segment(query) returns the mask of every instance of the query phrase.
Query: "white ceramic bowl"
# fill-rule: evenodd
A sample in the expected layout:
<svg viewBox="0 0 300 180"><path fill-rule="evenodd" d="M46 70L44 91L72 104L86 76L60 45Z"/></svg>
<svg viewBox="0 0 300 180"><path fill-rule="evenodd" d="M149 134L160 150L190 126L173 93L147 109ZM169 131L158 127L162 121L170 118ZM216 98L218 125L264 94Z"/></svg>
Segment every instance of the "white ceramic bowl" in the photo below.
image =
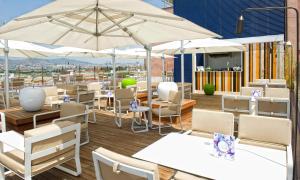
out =
<svg viewBox="0 0 300 180"><path fill-rule="evenodd" d="M36 111L40 110L43 106L45 101L45 93L43 89L38 87L27 87L20 90L19 98L20 104L26 112L27 111L32 112L32 111Z"/></svg>
<svg viewBox="0 0 300 180"><path fill-rule="evenodd" d="M158 91L157 89L158 93L159 99L166 101L168 100L169 92L169 91L173 90L174 91L178 91L178 87L176 83L174 82L160 82L158 86Z"/></svg>

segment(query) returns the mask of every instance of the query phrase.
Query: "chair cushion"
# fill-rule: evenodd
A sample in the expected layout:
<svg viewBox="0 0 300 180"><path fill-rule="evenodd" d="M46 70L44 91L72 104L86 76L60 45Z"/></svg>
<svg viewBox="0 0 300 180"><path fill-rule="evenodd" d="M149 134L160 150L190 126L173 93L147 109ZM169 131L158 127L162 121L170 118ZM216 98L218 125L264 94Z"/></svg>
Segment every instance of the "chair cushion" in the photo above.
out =
<svg viewBox="0 0 300 180"><path fill-rule="evenodd" d="M197 131L191 131L193 132L189 135L195 136L207 138L211 138L209 139L213 138L213 134L212 133L208 133Z"/></svg>
<svg viewBox="0 0 300 180"><path fill-rule="evenodd" d="M194 176L194 175L189 174L178 171L175 175L174 178L174 180L207 180L206 178Z"/></svg>
<svg viewBox="0 0 300 180"><path fill-rule="evenodd" d="M210 111L197 109L193 109L192 118L192 130L194 131L198 131L212 134L216 132L228 135L233 135L234 129L234 117L232 113L221 112L215 111Z"/></svg>
<svg viewBox="0 0 300 180"><path fill-rule="evenodd" d="M287 114L288 112L287 108L289 103L288 99L286 102L282 102L274 101L274 98L259 98L257 103L258 105L258 112L276 113Z"/></svg>
<svg viewBox="0 0 300 180"><path fill-rule="evenodd" d="M172 110L171 110L168 108L161 108L161 115L160 113L161 116L176 115L177 114L176 111ZM159 108L154 108L153 110L152 108L152 113L158 116L159 116Z"/></svg>
<svg viewBox="0 0 300 180"><path fill-rule="evenodd" d="M72 140L75 139L75 131L67 133L44 140L37 142L32 144L32 153L34 153L42 151L52 147L55 147L62 144ZM62 122L58 122L55 124L46 125L35 129L29 130L24 132L24 137L27 138L31 137L42 136L48 133L50 133L58 129L66 127L71 125L75 123L68 121L60 121ZM36 159L32 161L32 165L36 165L49 160L55 157L65 153L73 148L74 147L69 147L69 148L61 150L56 151L56 152L45 157L43 157Z"/></svg>
<svg viewBox="0 0 300 180"><path fill-rule="evenodd" d="M246 139L240 139L239 143L244 144L252 145L257 146L268 148L276 149L281 150L287 151L285 150L287 150L287 146L282 145L273 143L264 142L252 140Z"/></svg>
<svg viewBox="0 0 300 180"><path fill-rule="evenodd" d="M127 99L134 99L134 92L130 89L117 89L115 94L116 100Z"/></svg>
<svg viewBox="0 0 300 180"><path fill-rule="evenodd" d="M158 166L155 164L143 161L125 156L116 153L103 148L99 148L94 151L102 155L120 163L128 165L133 167L142 169L154 172L154 180L159 180L159 175ZM147 180L144 178L139 178L139 177L122 172L118 174L114 173L112 167L107 166L109 165L103 166L104 163L100 163L100 168L104 167L105 168L101 170L101 173L104 179L115 180L142 180Z"/></svg>
<svg viewBox="0 0 300 180"><path fill-rule="evenodd" d="M18 150L15 150L4 153L0 153L0 160L1 164L19 174L23 175L25 171L24 160L24 153ZM35 175L50 169L71 159L74 158L75 151L73 150L69 150L69 151L54 157L47 161L42 161L44 162L34 165L32 165L32 174Z"/></svg>
<svg viewBox="0 0 300 180"><path fill-rule="evenodd" d="M95 92L93 91L90 91L86 92L82 92L78 94L78 97L77 102L81 103L85 103L89 102L94 101L95 96Z"/></svg>
<svg viewBox="0 0 300 180"><path fill-rule="evenodd" d="M272 143L287 146L291 143L291 122L289 119L279 118L260 116L245 115L241 115L239 121L239 138L242 139L252 140L261 142Z"/></svg>
<svg viewBox="0 0 300 180"><path fill-rule="evenodd" d="M84 104L76 103L63 103L61 106L60 117L65 117L84 113L86 109L86 106Z"/></svg>
<svg viewBox="0 0 300 180"><path fill-rule="evenodd" d="M225 109L229 109L233 111L238 112L242 110L246 110L249 111L249 104L250 96L249 99L243 99L238 96L237 95L235 99L234 99L231 97L224 96L223 99L224 97L224 107Z"/></svg>
<svg viewBox="0 0 300 180"><path fill-rule="evenodd" d="M261 87L241 87L241 89L240 94L244 96L251 96L252 95L252 91L257 90L258 90L263 94L264 89Z"/></svg>
<svg viewBox="0 0 300 180"><path fill-rule="evenodd" d="M288 91L291 91L287 88L266 88L265 96L268 97L286 98L290 98L290 92Z"/></svg>
<svg viewBox="0 0 300 180"><path fill-rule="evenodd" d="M58 95L57 88L56 86L53 86L49 87L44 87L43 89L45 93L46 97L51 96L57 96Z"/></svg>

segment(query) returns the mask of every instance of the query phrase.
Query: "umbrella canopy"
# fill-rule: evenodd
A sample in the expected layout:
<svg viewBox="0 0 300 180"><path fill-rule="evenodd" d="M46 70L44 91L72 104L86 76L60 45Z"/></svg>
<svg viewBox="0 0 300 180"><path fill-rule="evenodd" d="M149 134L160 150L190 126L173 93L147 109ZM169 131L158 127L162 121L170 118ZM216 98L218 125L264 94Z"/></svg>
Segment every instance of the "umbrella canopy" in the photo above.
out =
<svg viewBox="0 0 300 180"><path fill-rule="evenodd" d="M61 0L55 1L24 15L19 17L0 28L0 38L57 45L69 46L95 50L100 50L138 44L146 47L158 43L186 39L192 39L214 37L218 37L218 35L187 20L150 5L140 0Z"/></svg>
<svg viewBox="0 0 300 180"><path fill-rule="evenodd" d="M62 56L67 57L74 57L93 58L100 58L111 57L112 54L115 53L116 58L136 59L141 59L146 58L146 54L145 50L140 48L124 49L125 50L119 49L115 49L115 52L113 49L109 49L98 51L91 50L79 48L69 47L60 47L58 48L53 49L53 50ZM164 55L161 53L152 53L151 56L154 57L161 57ZM165 55L165 58L174 58L174 57L169 55Z"/></svg>
<svg viewBox="0 0 300 180"><path fill-rule="evenodd" d="M205 39L187 40L183 41L183 48L185 53L208 53L227 52L239 52L243 51L243 45L239 43L225 40L211 38L207 38ZM180 49L181 51L181 41L174 41L172 42L159 45L153 47L153 51L156 52L164 52L168 54L181 54Z"/></svg>
<svg viewBox="0 0 300 180"><path fill-rule="evenodd" d="M46 47L31 43L26 42L9 40L8 43L9 55L12 57L32 58L44 58L49 56L53 56L60 52L53 51L52 49ZM0 40L0 49L5 49L5 42L4 40ZM4 51L0 50L0 56L4 56L5 55Z"/></svg>

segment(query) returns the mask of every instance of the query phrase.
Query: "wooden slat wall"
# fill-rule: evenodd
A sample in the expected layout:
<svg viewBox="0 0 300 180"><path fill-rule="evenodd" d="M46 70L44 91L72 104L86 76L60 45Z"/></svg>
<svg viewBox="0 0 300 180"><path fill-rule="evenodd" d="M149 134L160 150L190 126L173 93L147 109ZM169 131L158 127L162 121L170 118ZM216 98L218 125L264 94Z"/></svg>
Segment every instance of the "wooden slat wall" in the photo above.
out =
<svg viewBox="0 0 300 180"><path fill-rule="evenodd" d="M245 47L246 50L243 54L243 72L240 74L233 74L237 72L196 72L196 90L203 90L204 85L208 83L215 84L216 86L216 90L220 91L239 92L240 86L247 86L248 82L252 82L256 79L264 78L269 79L271 74L271 79L279 79L285 77L280 77L282 73L278 72L283 68L279 67L278 68L279 64L283 65L284 60L283 56L278 57L278 51L280 51L280 42L270 42L266 43L262 43L246 44Z"/></svg>
<svg viewBox="0 0 300 180"><path fill-rule="evenodd" d="M216 89L216 91L224 91L239 92L240 88L240 85L242 76L242 72L196 72L196 80L197 78L196 85L196 89L199 90L203 90L203 88L205 85L206 84L211 84L215 85Z"/></svg>

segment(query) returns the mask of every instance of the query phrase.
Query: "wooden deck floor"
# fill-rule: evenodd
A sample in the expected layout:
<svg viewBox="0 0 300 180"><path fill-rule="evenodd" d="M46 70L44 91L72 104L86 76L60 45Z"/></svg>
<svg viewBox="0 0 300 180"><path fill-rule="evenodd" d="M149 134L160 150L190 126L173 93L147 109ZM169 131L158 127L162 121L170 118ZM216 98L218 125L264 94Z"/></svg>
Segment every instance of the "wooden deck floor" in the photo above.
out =
<svg viewBox="0 0 300 180"><path fill-rule="evenodd" d="M90 180L95 179L94 166L92 160L92 151L99 147L103 147L121 154L125 155L130 156L152 143L156 141L162 137L158 134L158 130L150 130L149 132L145 133L134 134L131 130L131 120L123 120L123 128L117 128L114 123L112 114L107 113L103 113L103 111L99 111L97 114L97 124L89 124L90 139L90 143L81 147L81 160L82 172L81 176L77 177L72 176L65 173L57 169L53 169L47 172L41 174L33 178L39 180L61 180L59 179L68 180L75 180L79 179L86 180ZM169 169L164 168L160 168L161 175L161 179L168 179L172 175L173 171ZM19 180L20 178L15 175L11 175L6 179L13 180ZM66 166L74 167L74 163L70 161ZM185 128L189 128L188 127L190 123L185 123ZM173 131L177 131L177 129L169 129Z"/></svg>
<svg viewBox="0 0 300 180"><path fill-rule="evenodd" d="M125 155L130 156L154 142L162 137L158 134L158 130L151 130L147 133L133 134L130 128L132 122L124 119L123 123L123 127L120 129L115 126L113 121L113 117L110 113L105 113L102 111L97 112L97 124L90 124L89 130L90 132L90 143L81 147L81 158L82 172L81 176L77 177L72 176L65 173L57 169L53 169L47 172L40 174L32 179L37 180L91 180L95 179L94 167L93 165L91 152L99 147L103 147L121 154ZM193 95L193 99L197 101L195 108L207 109L214 110L221 110L221 96L217 96ZM173 170L162 167L160 167L160 176L162 180L168 179L172 174ZM191 126L191 119L184 119L184 129L189 129ZM17 176L13 175L6 178L9 180L21 180ZM70 162L66 164L71 167L75 167L73 162ZM300 164L300 158L297 157L298 164ZM297 168L298 174L300 174L300 168ZM300 152L300 146L296 149ZM174 129L171 131L175 131L178 129Z"/></svg>

